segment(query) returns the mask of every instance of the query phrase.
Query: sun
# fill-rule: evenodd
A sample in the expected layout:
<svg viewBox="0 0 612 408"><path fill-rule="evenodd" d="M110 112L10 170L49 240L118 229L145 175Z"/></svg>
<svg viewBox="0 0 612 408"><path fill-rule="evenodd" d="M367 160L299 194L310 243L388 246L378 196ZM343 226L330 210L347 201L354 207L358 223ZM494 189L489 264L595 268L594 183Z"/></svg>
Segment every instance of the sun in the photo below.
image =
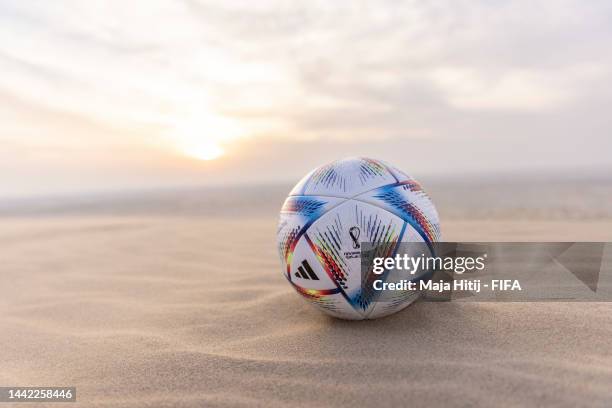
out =
<svg viewBox="0 0 612 408"><path fill-rule="evenodd" d="M189 157L201 160L206 161L214 160L222 156L225 152L223 148L214 142L212 142L205 140L194 140L184 145L181 150L183 154Z"/></svg>
<svg viewBox="0 0 612 408"><path fill-rule="evenodd" d="M236 121L220 116L207 113L193 116L189 118L183 118L175 120L175 124L170 129L170 137L172 142L180 153L188 157L205 161L210 161L222 157L225 153L224 145L241 136L243 131Z"/></svg>

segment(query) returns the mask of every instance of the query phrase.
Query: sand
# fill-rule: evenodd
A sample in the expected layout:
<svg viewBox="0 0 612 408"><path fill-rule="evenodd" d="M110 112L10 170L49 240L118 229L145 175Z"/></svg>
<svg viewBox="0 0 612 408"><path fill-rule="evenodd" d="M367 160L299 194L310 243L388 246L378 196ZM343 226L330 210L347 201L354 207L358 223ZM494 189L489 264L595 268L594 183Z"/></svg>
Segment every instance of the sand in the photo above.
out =
<svg viewBox="0 0 612 408"><path fill-rule="evenodd" d="M43 218L7 218L0 221L0 288L0 384L20 386L77 386L78 403L67 406L110 407L282 406L288 403L299 406L556 406L612 406L612 303L442 303L418 302L400 313L378 321L344 322L324 316L296 295L282 276L274 244L275 222L270 216L230 221L221 217L53 217ZM612 240L612 221L445 221L443 225L446 240Z"/></svg>

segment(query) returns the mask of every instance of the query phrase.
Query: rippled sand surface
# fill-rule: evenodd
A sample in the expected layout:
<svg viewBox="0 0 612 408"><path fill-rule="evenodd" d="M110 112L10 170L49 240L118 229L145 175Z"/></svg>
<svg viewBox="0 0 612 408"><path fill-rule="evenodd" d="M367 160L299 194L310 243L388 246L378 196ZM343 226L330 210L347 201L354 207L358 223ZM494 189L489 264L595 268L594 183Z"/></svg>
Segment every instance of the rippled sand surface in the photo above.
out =
<svg viewBox="0 0 612 408"><path fill-rule="evenodd" d="M275 218L259 217L231 220L220 217L81 217L3 218L0 234L0 288L0 384L5 385L76 385L79 407L278 406L288 403L300 406L556 406L611 406L612 396L612 303L417 303L396 315L376 321L346 322L325 317L303 301L282 278L274 244ZM446 240L611 240L612 221L559 222L561 221L445 221L444 230Z"/></svg>

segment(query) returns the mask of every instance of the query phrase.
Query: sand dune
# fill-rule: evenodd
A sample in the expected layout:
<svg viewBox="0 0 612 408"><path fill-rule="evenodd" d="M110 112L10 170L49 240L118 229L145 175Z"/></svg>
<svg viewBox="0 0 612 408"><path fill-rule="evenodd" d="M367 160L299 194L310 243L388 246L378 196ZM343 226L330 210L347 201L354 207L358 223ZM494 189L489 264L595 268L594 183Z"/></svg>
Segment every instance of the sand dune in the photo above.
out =
<svg viewBox="0 0 612 408"><path fill-rule="evenodd" d="M383 405L422 406L523 406L528 405L609 407L612 403L612 303L417 303L400 313L378 321L346 322L324 317L292 291L280 274L274 242L275 222L272 218L245 219L104 217L27 218L3 219L0 234L1 253L0 382L5 385L76 385L79 406L93 407L236 406L279 406L289 403L306 406L379 406ZM575 222L447 221L443 226L446 240L611 240L612 221Z"/></svg>

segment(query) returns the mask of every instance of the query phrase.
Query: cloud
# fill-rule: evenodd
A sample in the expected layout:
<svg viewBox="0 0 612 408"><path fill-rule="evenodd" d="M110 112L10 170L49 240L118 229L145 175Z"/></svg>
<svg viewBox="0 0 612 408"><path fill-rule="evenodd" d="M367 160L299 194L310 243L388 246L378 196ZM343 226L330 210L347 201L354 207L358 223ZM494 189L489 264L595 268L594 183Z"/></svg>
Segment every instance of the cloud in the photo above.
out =
<svg viewBox="0 0 612 408"><path fill-rule="evenodd" d="M252 161L261 154L285 154L293 148L333 146L333 155L376 148L381 155L395 156L397 147L415 144L432 153L450 140L453 148L437 154L438 160L472 168L509 167L513 165L505 151L517 148L516 140L529 140L534 149L541 152L553 144L574 146L576 132L586 144L578 158L570 155L572 149L558 147L557 162L606 164L610 125L605 106L612 98L609 82L612 78L612 5L608 2L556 1L441 1L326 2L244 1L105 1L21 2L12 0L0 4L0 114L5 119L0 126L0 137L19 141L19 146L43 143L59 155L81 145L104 146L110 152L121 152L125 145L141 145L144 150L162 148L186 123L203 133L202 137L221 143L205 121L235 121L243 131L240 140L228 139L224 146L235 164L257 163L268 167L252 171L264 178L277 171L273 160ZM488 146L493 141L497 147L486 148L487 159L468 159L475 146ZM86 166L91 151L72 159L75 167ZM244 151L240 143L253 147ZM41 161L40 167L55 165Z"/></svg>
<svg viewBox="0 0 612 408"><path fill-rule="evenodd" d="M534 111L549 110L561 107L566 104L571 102L577 89L576 82L581 79L572 74L573 68L552 72L520 69L506 70L498 75L492 76L478 70L453 67L434 69L431 73L431 78L438 87L450 105L459 109L478 110Z"/></svg>

